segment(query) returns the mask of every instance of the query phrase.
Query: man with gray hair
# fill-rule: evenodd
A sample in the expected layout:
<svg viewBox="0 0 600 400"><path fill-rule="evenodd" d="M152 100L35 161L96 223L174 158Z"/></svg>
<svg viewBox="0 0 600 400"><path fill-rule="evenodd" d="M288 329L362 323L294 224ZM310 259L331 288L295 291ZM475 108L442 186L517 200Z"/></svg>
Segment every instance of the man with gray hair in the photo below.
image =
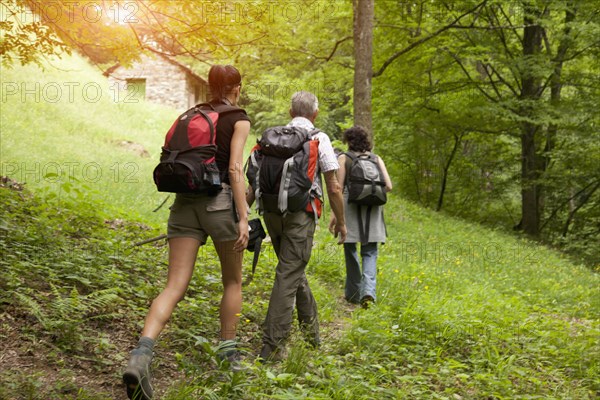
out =
<svg viewBox="0 0 600 400"><path fill-rule="evenodd" d="M283 213L264 211L264 220L278 258L275 277L266 318L263 325L263 346L259 356L261 361L272 360L281 360L284 354L285 342L291 330L294 306L297 308L300 328L309 344L317 348L320 343L317 304L309 286L304 269L309 261L312 249L315 226L321 209L317 209ZM336 174L339 165L329 137L325 132L315 130L314 123L319 111L317 97L309 92L302 91L292 94L290 113L292 120L287 126L301 128L312 133L311 140L318 141L318 168L323 174L331 207L337 221L333 229L334 236L338 238L338 244L344 243L346 235L342 189ZM249 204L254 203L254 190L249 188L247 199ZM322 193L320 177L317 173L316 182L316 191Z"/></svg>
<svg viewBox="0 0 600 400"><path fill-rule="evenodd" d="M318 101L317 97L313 94L309 92L304 91L300 91L293 94L292 99L290 113L291 117L297 116L306 118L310 119L312 115L318 112Z"/></svg>

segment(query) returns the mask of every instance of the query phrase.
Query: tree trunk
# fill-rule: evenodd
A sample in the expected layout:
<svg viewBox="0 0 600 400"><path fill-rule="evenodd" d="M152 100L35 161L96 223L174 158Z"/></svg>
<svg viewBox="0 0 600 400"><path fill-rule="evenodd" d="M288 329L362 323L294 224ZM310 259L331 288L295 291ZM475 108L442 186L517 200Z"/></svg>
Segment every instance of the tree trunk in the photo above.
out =
<svg viewBox="0 0 600 400"><path fill-rule="evenodd" d="M521 124L521 169L522 221L522 229L529 235L536 237L539 233L540 220L538 190L538 180L540 176L540 163L538 159L536 144L536 136L540 129L539 125L531 121L535 120L535 109L531 107L533 102L539 100L541 88L541 80L531 72L530 68L524 67L521 72L522 86L521 99L522 103L521 110L522 116L529 119ZM523 39L523 55L525 59L533 57L540 53L542 40L542 29L534 19L534 14L541 15L538 11L524 3L525 16L524 21L525 25Z"/></svg>
<svg viewBox="0 0 600 400"><path fill-rule="evenodd" d="M354 85L354 124L363 127L369 132L371 143L373 142L372 121L372 107L371 103L372 95L372 60L374 5L374 0L354 0L353 4L354 10L354 56L355 62Z"/></svg>
<svg viewBox="0 0 600 400"><path fill-rule="evenodd" d="M538 191L537 180L539 176L538 169L538 164L536 161L536 152L535 137L538 130L538 126L527 122L523 124L521 138L521 174L522 220L521 227L525 233L534 236L538 236L540 218L539 214Z"/></svg>

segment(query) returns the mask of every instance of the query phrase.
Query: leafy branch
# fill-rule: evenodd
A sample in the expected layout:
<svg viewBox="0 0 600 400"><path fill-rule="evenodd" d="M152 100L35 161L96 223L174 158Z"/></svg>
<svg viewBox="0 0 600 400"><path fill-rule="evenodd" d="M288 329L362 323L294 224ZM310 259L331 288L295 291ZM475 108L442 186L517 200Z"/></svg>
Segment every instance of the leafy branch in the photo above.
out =
<svg viewBox="0 0 600 400"><path fill-rule="evenodd" d="M472 14L487 3L487 0L484 1L468 11L457 17L454 21L447 25L439 29L430 35L422 38L417 41L412 43L405 48L397 52L387 59L383 64L377 71L373 73L372 77L377 77L382 75L385 71L396 59L405 54L434 38L438 36L442 33L456 26L460 20L469 15Z"/></svg>

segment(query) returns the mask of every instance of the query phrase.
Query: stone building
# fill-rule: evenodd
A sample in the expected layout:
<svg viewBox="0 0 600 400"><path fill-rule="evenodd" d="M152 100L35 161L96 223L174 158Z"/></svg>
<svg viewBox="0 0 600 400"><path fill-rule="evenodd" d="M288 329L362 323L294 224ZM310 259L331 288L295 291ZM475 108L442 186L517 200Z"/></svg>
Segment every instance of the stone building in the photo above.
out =
<svg viewBox="0 0 600 400"><path fill-rule="evenodd" d="M182 112L198 103L207 101L209 97L208 84L206 80L194 73L191 69L172 59L159 54L142 54L141 59L128 68L117 64L105 71L104 75L108 77L111 91L118 94L118 102L136 102L142 99L154 103L170 106Z"/></svg>

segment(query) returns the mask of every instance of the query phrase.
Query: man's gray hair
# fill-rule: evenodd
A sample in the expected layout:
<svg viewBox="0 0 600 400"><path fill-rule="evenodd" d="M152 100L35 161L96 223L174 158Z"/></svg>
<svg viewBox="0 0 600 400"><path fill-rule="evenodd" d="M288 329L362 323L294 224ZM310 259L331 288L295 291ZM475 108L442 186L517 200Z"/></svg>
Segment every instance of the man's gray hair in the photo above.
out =
<svg viewBox="0 0 600 400"><path fill-rule="evenodd" d="M317 97L313 94L309 92L305 91L300 91L292 94L291 105L291 112L294 117L298 117L299 116L307 118L311 118L318 109L318 101Z"/></svg>

